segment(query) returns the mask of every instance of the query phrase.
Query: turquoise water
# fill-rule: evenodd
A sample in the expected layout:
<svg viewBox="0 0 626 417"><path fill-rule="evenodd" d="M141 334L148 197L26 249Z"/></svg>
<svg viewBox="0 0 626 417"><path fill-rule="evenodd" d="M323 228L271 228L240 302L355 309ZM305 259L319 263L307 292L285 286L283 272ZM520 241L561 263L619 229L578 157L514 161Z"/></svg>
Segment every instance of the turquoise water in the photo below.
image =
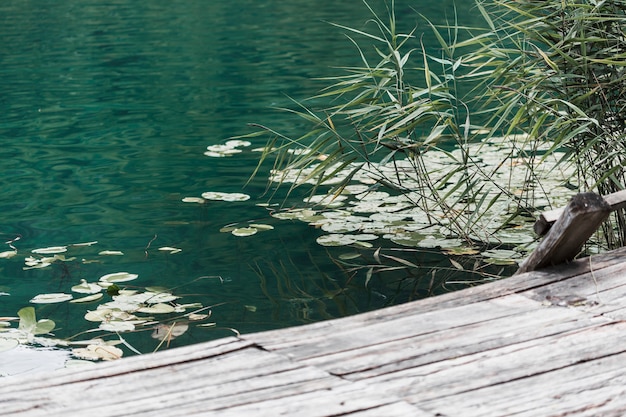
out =
<svg viewBox="0 0 626 417"><path fill-rule="evenodd" d="M330 260L347 249L328 250L315 244L320 232L302 223L279 222L255 203L266 202L264 175L260 175L244 188L259 155L250 150L264 144L263 138L235 157L217 159L204 156L205 146L222 143L230 137L251 132L248 123L261 123L291 134L298 133L299 121L273 108L291 104L287 96L301 99L316 93L324 84L315 78L339 73L338 67L356 64L357 54L339 29L326 24L325 20L359 28L371 16L360 1L158 0L126 0L92 1L3 0L0 4L0 146L1 163L0 238L16 246L19 256L0 260L0 293L0 316L12 316L39 293L66 292L81 280L95 281L104 274L126 270L140 275L137 286L157 285L171 288L186 301L208 305L225 303L214 308L212 320L219 325L247 332L288 326L375 309L427 294L430 278L404 274L373 278L366 289L364 272L346 272ZM85 311L96 306L65 304L37 305L37 315L56 320L59 336L66 337L95 326L82 320ZM77 260L39 269L24 270L24 258L34 248L98 241L94 246L74 248L67 254ZM452 0L437 2L396 1L401 27L412 28L418 20L413 8L437 21L453 14ZM206 191L245 192L253 197L248 202L195 204L182 203L184 197L197 196ZM227 224L250 220L274 225L277 229L243 239L218 231ZM229 331L194 328L172 344L192 343L223 336ZM414 260L428 268L447 263L445 258L426 253L414 255ZM149 351L156 343L147 336L133 335L136 347ZM173 255L156 249L165 245L183 250ZM102 250L122 251L124 256L99 256ZM472 16L467 5L460 16ZM383 2L371 2L381 11Z"/></svg>

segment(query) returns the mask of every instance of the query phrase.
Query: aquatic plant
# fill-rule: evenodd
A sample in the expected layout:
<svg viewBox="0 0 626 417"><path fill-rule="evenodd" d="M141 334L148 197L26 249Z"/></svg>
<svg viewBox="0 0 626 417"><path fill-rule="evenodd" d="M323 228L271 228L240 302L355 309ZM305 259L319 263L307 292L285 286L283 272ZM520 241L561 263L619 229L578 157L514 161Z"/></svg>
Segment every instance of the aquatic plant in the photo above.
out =
<svg viewBox="0 0 626 417"><path fill-rule="evenodd" d="M626 119L626 37L623 29L626 24L626 3L622 0L556 0L540 1L524 0L513 2L498 0L479 0L476 4L487 25L486 30L475 32L471 39L458 43L456 47L469 49L463 60L472 69L468 79L481 80L476 90L482 98L484 111L491 115L488 124L493 131L524 132L532 142L549 144L549 149L530 154L529 172L549 154L565 151L559 166L574 166L576 174L571 180L573 188L606 194L623 189L626 185L625 159ZM626 221L622 210L614 214L614 224L607 223L603 235L609 247L622 246L626 241ZM530 176L537 188L543 184Z"/></svg>
<svg viewBox="0 0 626 417"><path fill-rule="evenodd" d="M191 326L206 328L217 328L216 322L209 321L215 304L207 306L197 301L186 302L181 295L175 295L175 289L137 285L138 274L124 271L104 274L92 283L82 278L78 282L66 276L63 281L65 292L44 293L35 295L30 299L30 304L39 305L66 303L84 306L84 321L90 328L69 336L59 337L55 321L48 319L37 320L35 308L31 306L22 308L18 313L18 317L0 317L0 351L11 350L19 345L70 348L71 360L80 359L93 361L118 359L124 355L124 346L127 352L140 353L123 334L146 332L159 343L153 350L158 350L164 345L168 346L172 340L186 333ZM95 258L87 256L80 259L70 255L79 248L94 246L97 242L83 243L34 249L24 254L24 269L67 268L67 264L76 263L86 265L103 262L99 259L112 251L99 251ZM182 249L168 246L156 248L161 252L171 254L179 253ZM13 245L16 239L10 242L12 259L22 253ZM204 276L195 280L214 279L222 281L220 277ZM65 325L64 333L77 330ZM11 296L8 292L2 296ZM17 321L17 327L12 326Z"/></svg>
<svg viewBox="0 0 626 417"><path fill-rule="evenodd" d="M457 22L441 27L429 25L439 43L439 56L432 55L414 31L399 34L392 0L387 23L365 2L372 13L369 29L356 29L336 24L354 45L363 65L346 69L346 74L327 79L329 85L314 101L332 103L318 110L298 102L290 111L311 124L311 128L295 138L265 126L257 126L271 136L259 160L274 159L270 180L279 186L290 182L289 192L306 183L312 189L307 206L318 210L307 217L346 218L339 226L336 221L317 219L309 222L334 234L319 239L323 245L367 244L350 232L385 236L398 243L448 248L460 245L489 244L525 245L516 249L517 253L528 250L533 239L532 218L538 211L564 204L575 189L598 189L602 194L623 186L624 103L625 91L624 4L616 1L519 1L479 0L476 5L485 22L483 28L463 28ZM358 216L364 213L387 218L380 228ZM373 52L363 49L361 39L374 43ZM625 225L622 214L618 214L618 225ZM375 203L366 203L368 195L374 196Z"/></svg>

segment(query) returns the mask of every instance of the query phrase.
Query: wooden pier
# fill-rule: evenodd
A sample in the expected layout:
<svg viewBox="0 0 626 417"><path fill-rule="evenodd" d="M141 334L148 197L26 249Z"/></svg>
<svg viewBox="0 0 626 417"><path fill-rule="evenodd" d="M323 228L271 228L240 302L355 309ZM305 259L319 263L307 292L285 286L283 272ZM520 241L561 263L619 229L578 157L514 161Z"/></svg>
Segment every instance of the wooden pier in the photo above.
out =
<svg viewBox="0 0 626 417"><path fill-rule="evenodd" d="M414 416L625 416L626 412L626 248L580 260L558 268L521 274L494 283L350 317L281 330L244 335L83 368L62 370L42 375L17 376L0 379L0 415L39 416L180 416L203 415L238 416Z"/></svg>
<svg viewBox="0 0 626 417"><path fill-rule="evenodd" d="M452 293L346 318L280 330L244 335L101 364L93 367L61 370L44 374L0 378L0 415L31 416L190 416L194 415L257 416L453 417L492 416L626 416L626 247L622 249L537 271L519 273L510 278ZM563 229L557 222L552 230Z"/></svg>

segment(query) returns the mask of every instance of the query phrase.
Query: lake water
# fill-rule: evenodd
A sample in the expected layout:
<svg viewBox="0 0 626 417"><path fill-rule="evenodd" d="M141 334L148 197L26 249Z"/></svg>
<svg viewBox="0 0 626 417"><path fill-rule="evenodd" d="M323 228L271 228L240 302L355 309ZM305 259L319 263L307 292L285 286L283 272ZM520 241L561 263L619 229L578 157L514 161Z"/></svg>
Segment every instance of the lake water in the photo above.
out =
<svg viewBox="0 0 626 417"><path fill-rule="evenodd" d="M362 28L370 13L360 1L156 0L121 0L95 1L3 0L0 4L0 150L1 162L0 237L18 249L18 255L0 262L0 316L13 316L37 294L67 292L82 279L92 282L105 274L128 270L140 277L126 285L169 287L185 301L214 306L211 319L219 326L248 332L289 326L362 312L457 287L432 287L430 268L448 264L446 258L425 252L410 255L426 269L374 277L365 288L365 271L347 272L330 260L347 250L319 247L314 239L322 233L300 222L277 221L256 204L265 202L266 175L260 175L244 188L259 155L250 149L264 145L265 138L231 158L212 158L202 155L208 145L224 143L229 137L252 132L247 123L260 123L290 134L299 135L300 121L273 108L290 105L289 96L299 100L317 93L324 83L314 78L342 73L335 68L359 63L353 46L331 22ZM86 311L97 306L65 303L36 305L38 316L54 319L62 338L97 326L82 319ZM412 28L419 19L413 8L438 22L454 14L453 1L396 1L400 27ZM77 259L40 269L24 269L24 259L33 249L97 241L93 246L70 247L65 256ZM181 199L208 191L245 192L252 198L245 202L210 202L204 205L183 203ZM274 230L243 238L219 231L226 224L251 221L274 225ZM227 335L230 331L194 326L171 345L199 342ZM129 336L139 350L150 351L157 343L144 332ZM461 17L471 18L470 1L457 2ZM421 22L427 45L435 45L426 26ZM172 255L159 247L175 247L183 250ZM98 255L105 250L121 252L125 255ZM382 1L371 1L376 10L384 10Z"/></svg>

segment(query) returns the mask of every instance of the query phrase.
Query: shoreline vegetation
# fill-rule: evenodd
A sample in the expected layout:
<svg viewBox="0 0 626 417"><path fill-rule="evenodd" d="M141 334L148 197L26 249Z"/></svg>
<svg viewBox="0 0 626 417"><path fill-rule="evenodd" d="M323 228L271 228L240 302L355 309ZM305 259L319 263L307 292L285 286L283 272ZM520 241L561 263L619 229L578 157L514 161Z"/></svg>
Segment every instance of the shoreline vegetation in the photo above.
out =
<svg viewBox="0 0 626 417"><path fill-rule="evenodd" d="M345 74L325 79L328 86L316 97L294 102L294 108L283 109L311 124L308 130L293 135L257 125L258 131L247 136L269 135L255 176L265 161L272 160L269 191L285 186L289 193L306 184L310 193L300 207L277 211L274 217L302 220L329 233L317 240L324 246L349 245L374 249L372 241L381 237L404 247L439 248L445 253L481 255L483 262L517 263L537 245L531 226L539 212L562 206L578 191L594 191L605 194L624 189L626 157L626 39L622 28L626 25L626 1L572 0L522 1L477 0L474 6L483 19L482 27L461 27L456 21L440 28L423 19L424 27L399 34L393 0L388 6L388 16L379 16L367 1L363 2L373 16L361 30L336 24L354 45L362 65L343 69ZM622 211L617 211L587 249L589 253L623 246L626 234L626 220ZM432 31L439 43L436 55L422 44L419 30ZM308 107L307 102L330 103L321 107Z"/></svg>

